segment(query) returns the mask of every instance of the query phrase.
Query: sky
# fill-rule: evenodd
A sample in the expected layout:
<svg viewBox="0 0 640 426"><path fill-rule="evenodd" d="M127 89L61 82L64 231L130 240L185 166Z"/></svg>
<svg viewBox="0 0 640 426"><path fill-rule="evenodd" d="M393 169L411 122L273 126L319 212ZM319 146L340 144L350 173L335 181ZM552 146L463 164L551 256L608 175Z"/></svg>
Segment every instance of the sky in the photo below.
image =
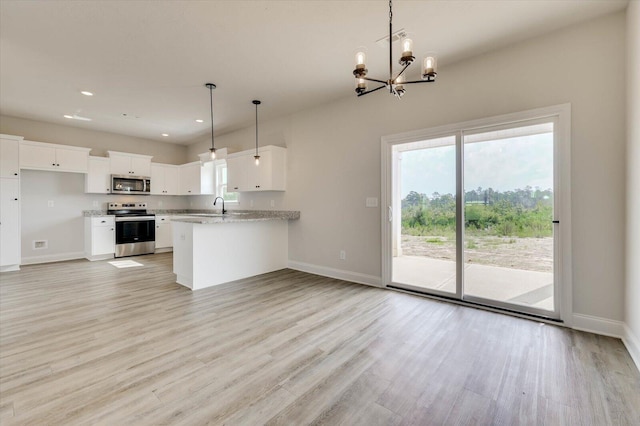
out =
<svg viewBox="0 0 640 426"><path fill-rule="evenodd" d="M465 192L480 187L503 192L516 189L523 189L527 186L549 189L553 189L553 135L550 133L537 135L466 144L464 148L464 180ZM402 152L401 193L403 199L411 190L431 196L435 192L442 194L455 194L455 145Z"/></svg>

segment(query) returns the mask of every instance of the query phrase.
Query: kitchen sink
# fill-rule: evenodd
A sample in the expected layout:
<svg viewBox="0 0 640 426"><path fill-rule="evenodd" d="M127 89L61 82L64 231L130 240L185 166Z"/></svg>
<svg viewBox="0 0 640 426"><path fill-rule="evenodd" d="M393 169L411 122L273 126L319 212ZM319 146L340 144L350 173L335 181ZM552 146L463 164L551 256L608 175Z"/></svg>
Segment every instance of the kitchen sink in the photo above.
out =
<svg viewBox="0 0 640 426"><path fill-rule="evenodd" d="M188 216L209 217L221 217L236 216L241 215L252 214L249 212L227 212L226 214L216 213L189 213L184 215Z"/></svg>

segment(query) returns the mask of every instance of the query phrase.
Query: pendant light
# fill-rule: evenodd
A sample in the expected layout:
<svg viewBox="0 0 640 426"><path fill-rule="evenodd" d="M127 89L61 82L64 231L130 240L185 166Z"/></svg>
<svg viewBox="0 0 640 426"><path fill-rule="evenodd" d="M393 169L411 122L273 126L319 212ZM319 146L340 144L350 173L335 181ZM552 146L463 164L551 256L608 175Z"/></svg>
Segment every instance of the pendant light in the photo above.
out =
<svg viewBox="0 0 640 426"><path fill-rule="evenodd" d="M255 113L256 121L256 149L254 158L255 160L255 165L258 166L260 157L258 153L258 107L261 103L261 101L259 100L254 100L251 102L255 105L256 115Z"/></svg>
<svg viewBox="0 0 640 426"><path fill-rule="evenodd" d="M214 143L214 132L213 109L213 102L212 93L214 88L215 90L216 86L216 85L212 83L206 83L205 86L209 88L210 94L210 100L211 122L211 148L209 149L210 153L210 159L213 160L216 158L216 151Z"/></svg>

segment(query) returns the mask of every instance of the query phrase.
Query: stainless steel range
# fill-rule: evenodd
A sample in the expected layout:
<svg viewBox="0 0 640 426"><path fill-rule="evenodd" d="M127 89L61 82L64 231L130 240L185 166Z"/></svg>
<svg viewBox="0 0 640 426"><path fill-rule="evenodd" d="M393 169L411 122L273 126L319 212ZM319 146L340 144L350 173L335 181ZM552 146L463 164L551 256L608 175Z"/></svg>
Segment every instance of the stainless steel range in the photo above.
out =
<svg viewBox="0 0 640 426"><path fill-rule="evenodd" d="M108 214L115 215L116 236L115 247L115 258L137 255L155 253L155 215L147 212L147 203L108 203Z"/></svg>

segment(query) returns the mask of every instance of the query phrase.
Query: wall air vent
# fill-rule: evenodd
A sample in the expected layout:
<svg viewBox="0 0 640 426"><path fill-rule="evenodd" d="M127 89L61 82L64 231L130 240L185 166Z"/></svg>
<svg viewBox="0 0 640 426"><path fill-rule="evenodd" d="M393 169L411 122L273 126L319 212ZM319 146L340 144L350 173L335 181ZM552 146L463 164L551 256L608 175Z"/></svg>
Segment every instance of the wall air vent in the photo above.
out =
<svg viewBox="0 0 640 426"><path fill-rule="evenodd" d="M33 249L48 249L48 240L35 240L31 243L33 243Z"/></svg>

